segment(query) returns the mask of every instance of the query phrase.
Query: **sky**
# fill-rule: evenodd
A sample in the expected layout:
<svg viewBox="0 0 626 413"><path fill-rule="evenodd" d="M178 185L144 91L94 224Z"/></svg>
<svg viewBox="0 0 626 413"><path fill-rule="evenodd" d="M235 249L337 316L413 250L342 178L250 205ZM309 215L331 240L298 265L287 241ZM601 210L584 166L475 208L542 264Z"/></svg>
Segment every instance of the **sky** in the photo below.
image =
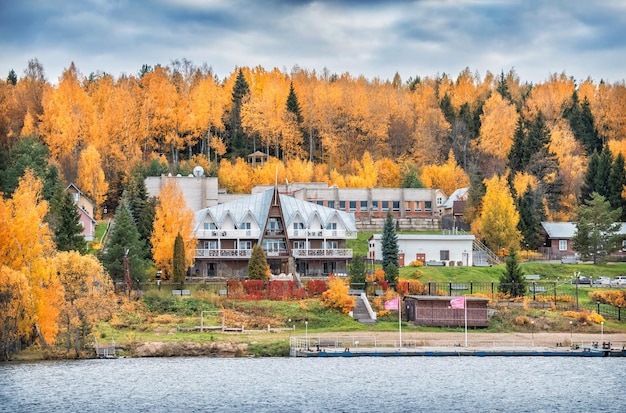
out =
<svg viewBox="0 0 626 413"><path fill-rule="evenodd" d="M36 59L43 65L47 80L54 84L73 61L83 75L102 71L115 76L136 75L143 65L170 65L173 61L185 59L197 66L208 65L221 80L240 67L262 67L269 71L276 68L288 74L295 66L311 71L362 76L368 79L392 80L396 71L403 81L418 77L435 77L444 73L455 79L466 67L482 79L488 71L495 74L514 70L522 82L542 83L552 75L564 73L578 81L589 78L610 83L623 82L626 77L626 0L412 0L380 1L368 0L62 0L0 1L0 78L5 78L12 68L20 78L31 59Z"/></svg>

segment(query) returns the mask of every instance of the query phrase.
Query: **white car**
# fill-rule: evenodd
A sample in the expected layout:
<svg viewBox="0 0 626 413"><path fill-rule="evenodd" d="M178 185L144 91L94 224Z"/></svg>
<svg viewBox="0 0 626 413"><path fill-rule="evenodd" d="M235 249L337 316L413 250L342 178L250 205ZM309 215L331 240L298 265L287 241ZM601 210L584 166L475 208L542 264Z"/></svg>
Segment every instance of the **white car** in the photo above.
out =
<svg viewBox="0 0 626 413"><path fill-rule="evenodd" d="M616 287L626 287L626 276L619 276L612 280L611 281L611 286Z"/></svg>

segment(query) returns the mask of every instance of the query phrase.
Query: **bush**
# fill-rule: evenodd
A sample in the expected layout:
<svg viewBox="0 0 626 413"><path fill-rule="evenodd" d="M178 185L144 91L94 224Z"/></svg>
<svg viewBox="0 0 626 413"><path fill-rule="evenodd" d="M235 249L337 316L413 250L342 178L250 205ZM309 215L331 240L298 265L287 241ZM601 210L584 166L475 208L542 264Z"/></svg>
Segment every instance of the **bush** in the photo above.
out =
<svg viewBox="0 0 626 413"><path fill-rule="evenodd" d="M355 303L353 298L349 296L349 289L342 279L334 277L329 277L329 289L322 294L322 301L325 306L329 308L337 309L345 313L347 313L354 307Z"/></svg>

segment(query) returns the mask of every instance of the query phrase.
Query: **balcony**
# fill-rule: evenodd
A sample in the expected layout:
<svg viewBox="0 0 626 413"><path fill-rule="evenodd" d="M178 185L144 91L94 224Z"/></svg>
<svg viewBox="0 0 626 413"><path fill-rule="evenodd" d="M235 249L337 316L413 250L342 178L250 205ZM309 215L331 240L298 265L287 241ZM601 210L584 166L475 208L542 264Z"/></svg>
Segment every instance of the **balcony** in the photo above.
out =
<svg viewBox="0 0 626 413"><path fill-rule="evenodd" d="M269 251L265 251L266 257L270 258L271 257L288 257L289 255L287 250L273 250Z"/></svg>
<svg viewBox="0 0 626 413"><path fill-rule="evenodd" d="M250 259L252 250L246 249L195 249L195 258L210 258L233 259Z"/></svg>
<svg viewBox="0 0 626 413"><path fill-rule="evenodd" d="M200 230L196 232L196 239L216 239L220 238L229 239L258 239L260 235L260 229L215 229L211 230Z"/></svg>
<svg viewBox="0 0 626 413"><path fill-rule="evenodd" d="M351 259L353 254L352 249L293 249L292 252L293 257L301 259L312 258L326 258L347 259Z"/></svg>
<svg viewBox="0 0 626 413"><path fill-rule="evenodd" d="M287 231L289 239L296 239L300 238L305 239L356 239L358 233L339 229L321 229L317 230L307 229L294 229L292 228Z"/></svg>

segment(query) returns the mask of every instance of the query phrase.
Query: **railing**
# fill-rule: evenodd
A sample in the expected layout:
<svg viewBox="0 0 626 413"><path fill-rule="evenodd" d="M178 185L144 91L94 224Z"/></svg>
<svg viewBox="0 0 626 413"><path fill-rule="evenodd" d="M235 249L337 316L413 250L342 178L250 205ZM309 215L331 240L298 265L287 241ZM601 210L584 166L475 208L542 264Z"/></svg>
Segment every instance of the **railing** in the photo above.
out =
<svg viewBox="0 0 626 413"><path fill-rule="evenodd" d="M197 239L227 238L234 239L250 238L257 239L260 235L260 229L216 229L212 230L200 230L195 233Z"/></svg>
<svg viewBox="0 0 626 413"><path fill-rule="evenodd" d="M319 229L315 230L311 229L296 229L290 228L287 232L289 238L295 238L314 239L318 238L320 239L324 238L326 239L330 238L347 239L355 239L357 236L356 232L349 231L338 229Z"/></svg>
<svg viewBox="0 0 626 413"><path fill-rule="evenodd" d="M352 249L292 249L292 256L296 258L316 258L320 257L341 258L352 258L353 253Z"/></svg>
<svg viewBox="0 0 626 413"><path fill-rule="evenodd" d="M213 257L218 258L250 258L252 250L246 249L196 249L195 254L195 258L209 258Z"/></svg>

